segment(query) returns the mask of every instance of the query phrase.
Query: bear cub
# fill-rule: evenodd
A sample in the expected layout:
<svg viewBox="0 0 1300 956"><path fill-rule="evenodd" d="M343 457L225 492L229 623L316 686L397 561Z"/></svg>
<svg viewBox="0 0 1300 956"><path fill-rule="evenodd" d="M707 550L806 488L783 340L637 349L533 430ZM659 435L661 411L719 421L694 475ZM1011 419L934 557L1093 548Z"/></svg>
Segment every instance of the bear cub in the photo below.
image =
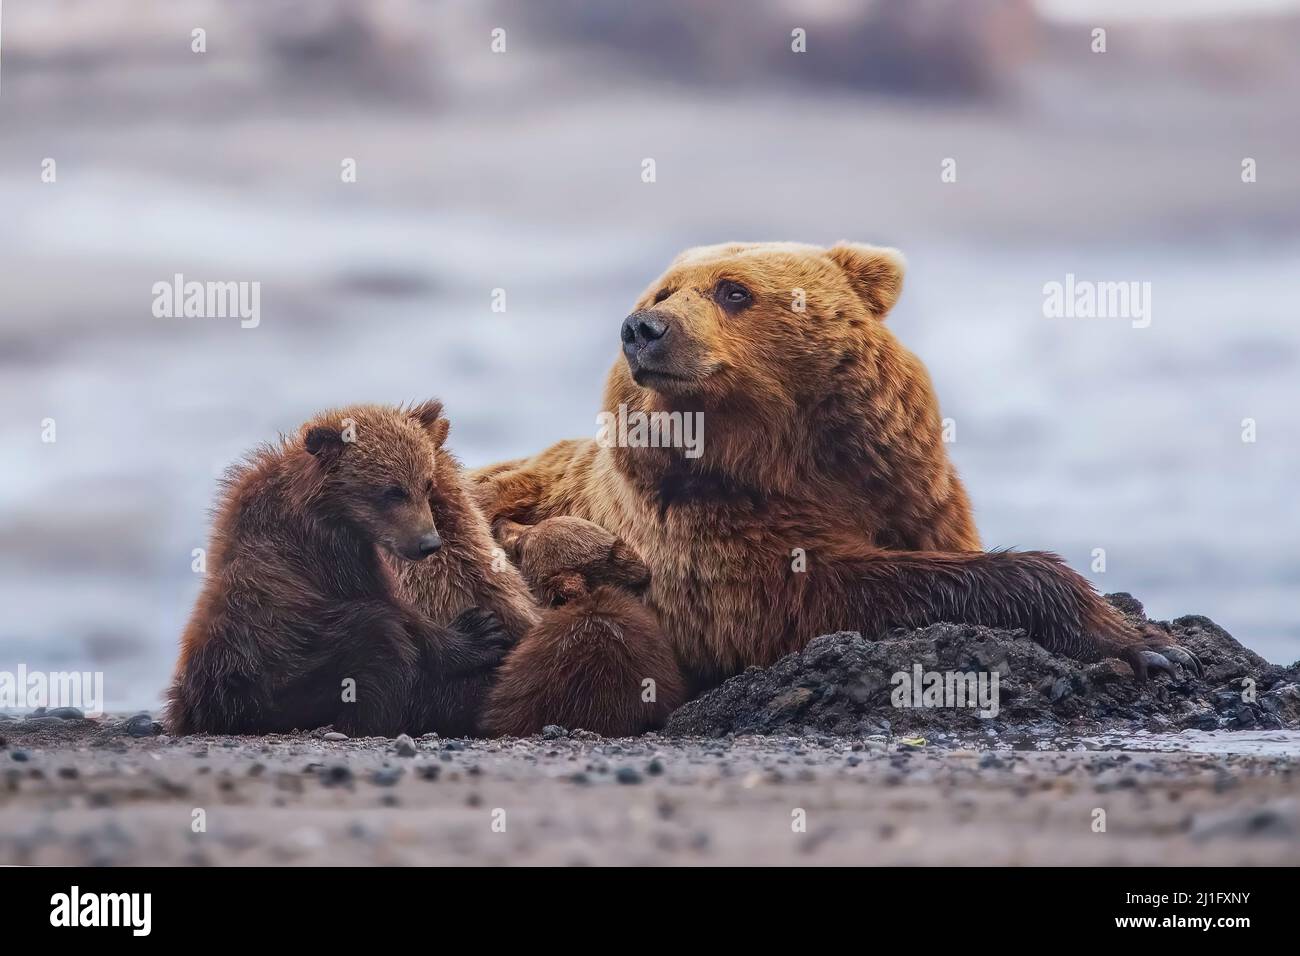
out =
<svg viewBox="0 0 1300 956"><path fill-rule="evenodd" d="M562 515L528 527L502 518L495 525L498 541L518 566L544 609L541 620L516 646L500 669L485 710L484 729L495 735L526 736L540 732L548 723L588 730L607 736L631 736L664 726L670 713L684 701L684 684L674 655L653 614L639 598L651 582L648 567L626 543L600 526L580 518Z"/></svg>
<svg viewBox="0 0 1300 956"><path fill-rule="evenodd" d="M352 736L393 736L402 732L464 736L475 732L494 670L513 641L494 614L477 607L466 608L447 627L433 621L402 586L394 569L461 546L454 538L443 539L431 501L439 500L435 456L449 429L438 402L430 401L409 409L367 404L326 412L302 426L297 436L260 449L227 476L212 531L205 584L182 638L180 656L169 697L167 720L170 733L264 734L331 725Z"/></svg>

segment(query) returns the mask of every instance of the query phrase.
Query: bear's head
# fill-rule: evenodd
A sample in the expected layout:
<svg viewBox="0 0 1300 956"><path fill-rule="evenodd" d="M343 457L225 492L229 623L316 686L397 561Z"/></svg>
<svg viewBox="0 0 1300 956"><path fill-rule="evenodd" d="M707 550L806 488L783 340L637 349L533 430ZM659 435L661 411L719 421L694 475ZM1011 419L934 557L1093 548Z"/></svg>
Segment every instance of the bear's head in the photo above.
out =
<svg viewBox="0 0 1300 956"><path fill-rule="evenodd" d="M730 243L687 249L641 296L620 328L624 361L616 364L611 377L612 397L628 398L646 389L676 404L718 409L738 402L751 409L806 405L834 386L837 373L857 361L875 337L890 334L879 326L900 295L905 262L896 250L846 242L829 248L793 243Z"/></svg>
<svg viewBox="0 0 1300 956"><path fill-rule="evenodd" d="M431 504L438 494L437 458L450 428L439 401L428 401L408 409L374 405L360 405L326 412L302 426L298 440L308 481L303 504L324 519L345 522L366 538L398 557L412 561L424 560L443 546Z"/></svg>

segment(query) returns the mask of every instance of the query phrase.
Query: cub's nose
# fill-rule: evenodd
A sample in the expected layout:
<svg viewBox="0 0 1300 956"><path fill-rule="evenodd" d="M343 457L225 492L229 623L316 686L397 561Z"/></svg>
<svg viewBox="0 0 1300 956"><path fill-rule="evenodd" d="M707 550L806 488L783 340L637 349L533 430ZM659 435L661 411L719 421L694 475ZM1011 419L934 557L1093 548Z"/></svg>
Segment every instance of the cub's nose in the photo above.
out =
<svg viewBox="0 0 1300 956"><path fill-rule="evenodd" d="M433 554L440 550L443 544L442 540L438 534L436 532L425 535L421 538L418 545L420 556L423 558Z"/></svg>
<svg viewBox="0 0 1300 956"><path fill-rule="evenodd" d="M624 320L621 331L621 339L625 346L642 347L663 338L669 329L668 322L652 312L640 311L631 314Z"/></svg>

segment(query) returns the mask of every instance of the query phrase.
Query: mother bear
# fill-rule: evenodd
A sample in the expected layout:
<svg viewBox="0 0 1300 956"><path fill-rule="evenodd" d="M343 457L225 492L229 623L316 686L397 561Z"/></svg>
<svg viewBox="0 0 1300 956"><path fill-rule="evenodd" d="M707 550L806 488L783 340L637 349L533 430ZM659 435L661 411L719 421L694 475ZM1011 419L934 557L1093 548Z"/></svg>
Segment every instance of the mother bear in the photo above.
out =
<svg viewBox="0 0 1300 956"><path fill-rule="evenodd" d="M620 536L641 554L653 573L646 599L658 616L693 693L709 688L750 665L767 665L824 633L848 628L876 638L892 627L948 621L1021 629L1044 647L1085 661L1117 656L1141 677L1197 662L1155 627L1137 631L1056 555L1043 552L981 551L968 497L946 453L936 398L926 369L883 324L902 289L903 261L895 250L848 243L828 248L789 243L728 243L687 250L643 293L621 326L622 355L609 374L605 391L606 411L703 413L703 448L617 447L593 439L562 441L534 457L488 466L472 474L487 516L531 523L560 514L588 518Z"/></svg>

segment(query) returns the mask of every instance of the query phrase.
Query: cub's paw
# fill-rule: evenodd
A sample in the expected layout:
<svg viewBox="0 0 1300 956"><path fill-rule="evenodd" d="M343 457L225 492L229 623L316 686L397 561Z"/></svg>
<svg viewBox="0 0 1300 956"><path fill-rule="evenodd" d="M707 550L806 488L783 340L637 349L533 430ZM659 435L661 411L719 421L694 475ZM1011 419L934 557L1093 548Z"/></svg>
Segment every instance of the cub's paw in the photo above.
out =
<svg viewBox="0 0 1300 956"><path fill-rule="evenodd" d="M451 622L450 627L458 636L458 645L452 654L452 674L470 674L485 668L495 668L514 645L514 640L493 612L477 607L472 607L465 610Z"/></svg>

